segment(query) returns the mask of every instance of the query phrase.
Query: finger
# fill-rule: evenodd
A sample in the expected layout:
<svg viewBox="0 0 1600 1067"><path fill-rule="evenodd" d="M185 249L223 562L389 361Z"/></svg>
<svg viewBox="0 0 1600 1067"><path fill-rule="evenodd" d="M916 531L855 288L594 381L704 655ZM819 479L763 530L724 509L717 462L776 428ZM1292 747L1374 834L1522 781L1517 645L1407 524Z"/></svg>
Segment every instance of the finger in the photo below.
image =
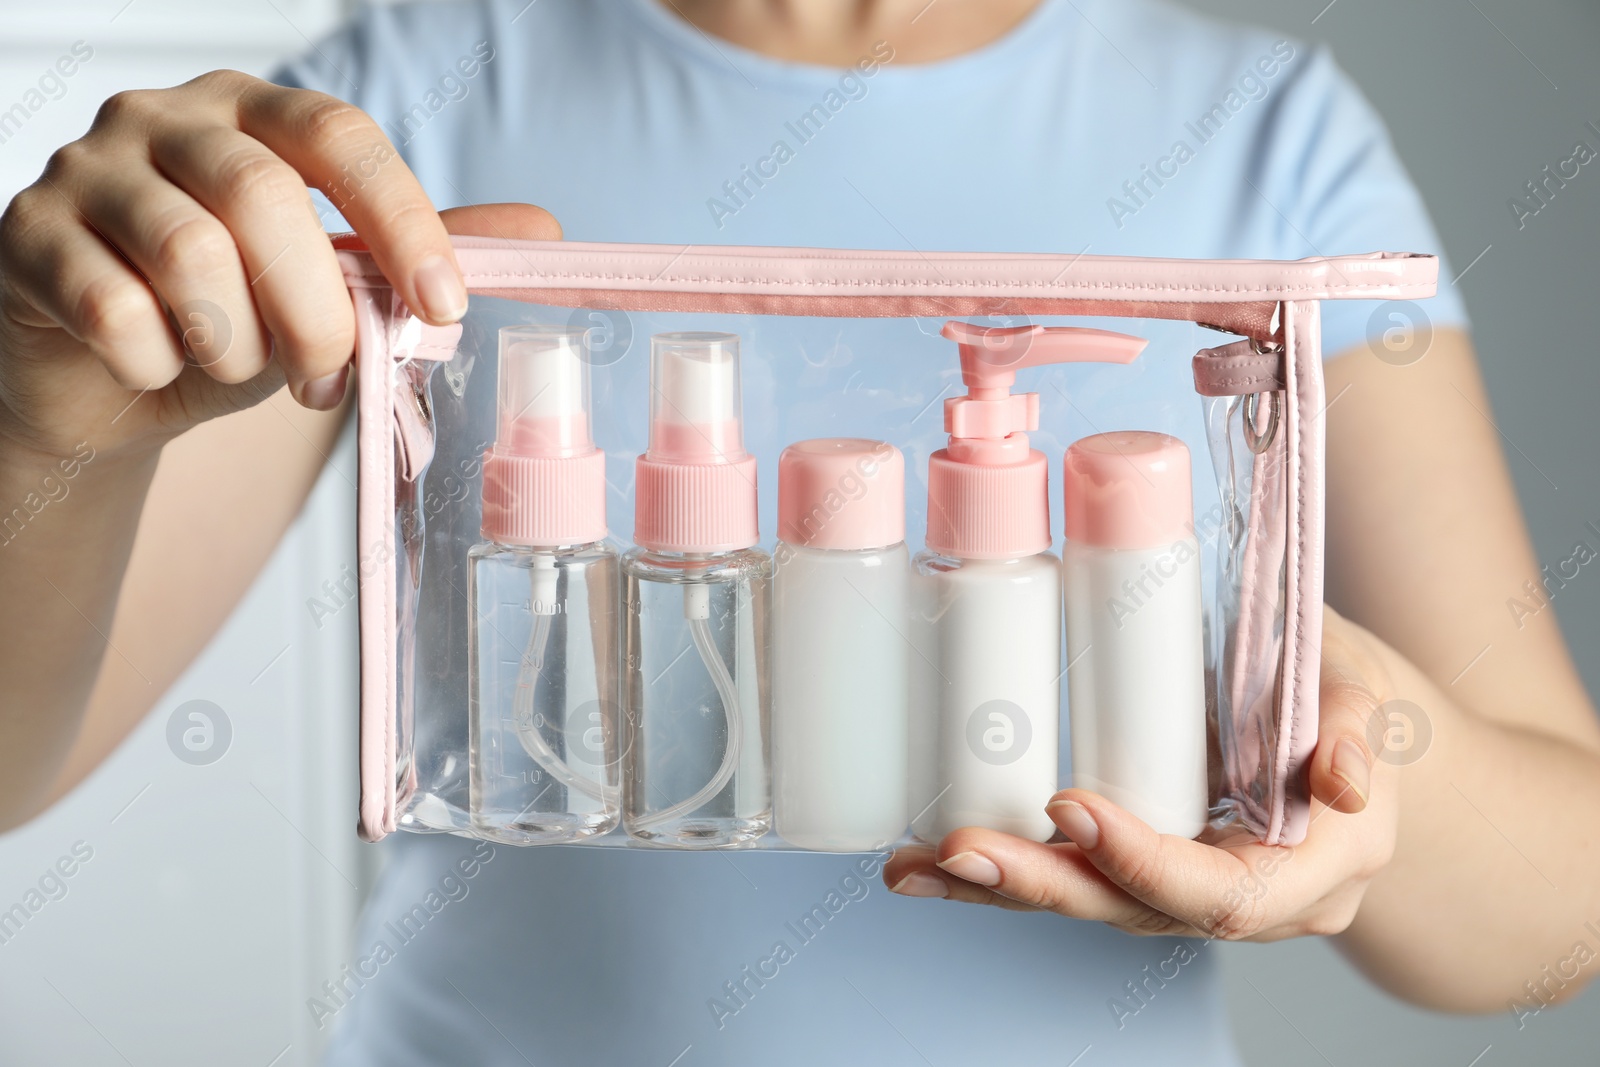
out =
<svg viewBox="0 0 1600 1067"><path fill-rule="evenodd" d="M1155 935L1174 935L1195 933L1192 926L1137 899L1113 883L1075 844L1042 843L990 830L964 827L945 836L936 851L937 867L945 873L990 889L1013 902L1069 917L1108 923L1132 932Z"/></svg>
<svg viewBox="0 0 1600 1067"><path fill-rule="evenodd" d="M354 315L336 255L317 219L303 180L292 168L256 140L227 126L194 127L159 132L152 140L152 153L158 168L227 226L238 248L257 310L272 339L272 355L282 366L293 396L307 407L326 409L336 406L344 391L345 369L354 347Z"/></svg>
<svg viewBox="0 0 1600 1067"><path fill-rule="evenodd" d="M1317 863L1314 857L1296 858L1297 850L1252 844L1226 850L1183 838L1161 834L1110 801L1086 790L1070 789L1056 795L1045 809L1055 824L1111 883L1145 905L1187 923L1208 936L1235 938L1251 936L1281 918L1297 913L1304 904L1322 897L1338 863Z"/></svg>
<svg viewBox="0 0 1600 1067"><path fill-rule="evenodd" d="M930 897L997 906L1012 910L1037 910L1028 905L1008 898L990 889L944 872L937 866L933 850L925 848L904 848L896 851L884 868L882 878L892 892L909 897Z"/></svg>
<svg viewBox="0 0 1600 1067"><path fill-rule="evenodd" d="M86 222L62 192L46 184L20 192L5 215L6 240L0 242L8 256L0 268L5 274L7 294L20 299L92 351L119 385L136 391L159 388L174 380L183 368L184 354L151 287Z"/></svg>
<svg viewBox="0 0 1600 1067"><path fill-rule="evenodd" d="M499 203L451 208L439 213L449 233L456 235L489 237L523 240L561 240L563 235L559 222L545 209L533 205L517 203Z"/></svg>
<svg viewBox="0 0 1600 1067"><path fill-rule="evenodd" d="M1325 610L1320 683L1318 739L1308 772L1312 796L1338 813L1361 812L1367 805L1371 791L1373 756L1369 734L1380 704L1373 692L1372 681L1383 682L1374 658L1367 654L1354 628L1330 609Z"/></svg>
<svg viewBox="0 0 1600 1067"><path fill-rule="evenodd" d="M293 167L306 182L322 190L362 236L381 271L412 310L435 326L458 322L467 308L467 293L445 228L424 190L376 123L360 110L328 95L261 84L240 97L241 130L257 139Z"/></svg>
<svg viewBox="0 0 1600 1067"><path fill-rule="evenodd" d="M1331 677L1325 667L1319 694L1319 734L1309 771L1312 796L1334 811L1349 814L1365 810L1370 796L1373 758L1366 733L1378 706L1369 690L1358 682Z"/></svg>
<svg viewBox="0 0 1600 1067"><path fill-rule="evenodd" d="M228 384L248 380L261 372L270 354L270 345L258 317L238 248L227 226L147 162L125 159L103 167L78 195L86 220L146 278L170 310L185 351L209 375Z"/></svg>

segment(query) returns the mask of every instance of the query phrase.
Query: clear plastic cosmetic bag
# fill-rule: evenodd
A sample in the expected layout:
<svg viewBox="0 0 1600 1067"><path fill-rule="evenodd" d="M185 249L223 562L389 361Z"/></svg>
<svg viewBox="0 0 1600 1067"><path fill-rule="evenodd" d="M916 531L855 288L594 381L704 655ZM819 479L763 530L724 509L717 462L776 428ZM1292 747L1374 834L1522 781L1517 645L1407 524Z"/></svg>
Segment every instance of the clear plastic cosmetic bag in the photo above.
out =
<svg viewBox="0 0 1600 1067"><path fill-rule="evenodd" d="M930 519L946 539L946 505L928 486L953 430L1016 423L1046 458L1048 500L1029 500L1048 511L1050 552L1063 552L1063 453L1082 437L1119 451L1123 430L1165 434L1189 445L1192 516L1185 529L1200 557L1203 825L1242 828L1267 843L1297 844L1307 831L1305 765L1315 745L1322 613L1324 408L1318 310L1322 299L1411 300L1433 295L1438 261L1396 253L1273 262L1160 260L1047 254L926 253L455 239L472 300L463 323L438 329L412 316L353 237L338 240L358 319L361 835L374 841L395 830L635 846L882 849L926 830L927 812L952 803L940 746L971 744L965 805L1015 786L1029 811L1073 782L1073 676L1101 652L1069 654L1072 624L1004 608L942 644L936 635L944 605L926 578L945 565L924 550ZM707 403L706 427L743 419L739 475L754 495L758 544L722 569L674 557L617 564L639 530L669 520L635 513L642 492L674 491L691 526L720 506L698 471L637 462L666 448L662 420ZM811 486L803 508L824 522L891 460L902 483L905 549L837 557L871 578L910 572L904 607L847 578L828 586L829 558L796 549L776 495ZM943 724L960 672L1030 643L1060 684L1056 708L1013 722L963 705ZM497 459L552 404L571 403L558 444L594 442L578 465L604 487L575 502L543 482L536 459ZM578 549L552 570L517 553L524 522L597 510L613 548ZM1060 326L1115 332L1148 342L1133 361L1034 366ZM1124 618L1164 611L1160 561L1095 592L1116 641ZM903 720L885 733L877 696L842 720L815 694L873 692L904 679ZM809 604L813 648L797 662L791 623L775 630L717 631ZM788 606L775 602L764 554L823 559L817 571L792 571ZM886 641L853 680L832 679L830 659L859 652L854 626ZM1011 391L972 388L958 341L982 343L983 373L1000 370ZM556 371L499 380L519 352L554 353ZM886 824L853 835L831 825L881 800ZM1144 750L1112 753L1129 766L1162 767L1159 729ZM678 350L696 346L669 392L651 379ZM1024 783L1006 746L1049 747ZM771 782L771 770L807 780L809 794ZM716 378L717 360L736 350L735 377ZM988 707L981 685L959 699ZM848 439L795 453L800 441Z"/></svg>

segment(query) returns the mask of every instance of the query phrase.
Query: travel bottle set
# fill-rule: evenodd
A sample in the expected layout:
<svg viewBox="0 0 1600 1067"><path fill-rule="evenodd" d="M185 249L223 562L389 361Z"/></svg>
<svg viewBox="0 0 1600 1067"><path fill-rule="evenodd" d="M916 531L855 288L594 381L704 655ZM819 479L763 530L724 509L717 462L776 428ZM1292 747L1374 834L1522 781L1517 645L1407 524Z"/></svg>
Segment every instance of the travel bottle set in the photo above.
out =
<svg viewBox="0 0 1600 1067"><path fill-rule="evenodd" d="M1067 568L1052 551L1047 462L1027 436L1039 428L1039 395L1011 392L1019 371L1051 363L1131 363L1146 342L1121 333L1074 327L988 328L953 319L940 332L956 345L964 394L944 401L945 446L928 457L926 549L911 559L906 543L905 458L891 443L852 437L790 443L780 454L777 561L759 548L757 461L744 447L739 335L723 332L662 332L650 338L648 445L635 462L633 548L620 557L606 542L606 459L594 443L589 330L565 326L510 326L499 331L495 439L482 458L482 540L468 552L470 832L515 845L587 841L618 828L640 844L684 848L746 848L773 831L790 847L821 851L878 850L912 834L931 843L960 826L981 826L1046 841L1054 830L1043 806L1060 785L1058 743L1063 675L1071 692L1072 781L1105 793L1164 832L1197 835L1207 817L1199 554L1192 533L1188 453L1177 439L1145 431L1090 435L1065 452ZM1119 597L1156 581L1138 610L1118 609Z"/></svg>
<svg viewBox="0 0 1600 1067"><path fill-rule="evenodd" d="M1387 253L1298 262L1203 262L1071 255L589 244L454 238L472 298L460 325L436 329L411 316L364 248L338 242L357 317L360 833L373 841L395 830L454 833L514 845L566 843L658 849L876 850L977 825L1044 841L1055 833L1044 804L1069 785L1099 792L1168 835L1233 827L1268 843L1297 843L1310 820L1304 769L1315 744L1323 530L1320 309L1328 300L1421 300L1436 284L1433 258Z"/></svg>

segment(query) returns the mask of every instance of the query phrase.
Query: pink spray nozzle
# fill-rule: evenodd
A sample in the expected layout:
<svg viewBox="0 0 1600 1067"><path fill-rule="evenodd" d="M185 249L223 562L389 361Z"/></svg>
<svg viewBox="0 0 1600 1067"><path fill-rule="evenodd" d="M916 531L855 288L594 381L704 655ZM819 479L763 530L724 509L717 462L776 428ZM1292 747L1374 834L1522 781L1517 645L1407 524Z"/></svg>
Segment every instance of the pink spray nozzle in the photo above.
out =
<svg viewBox="0 0 1600 1067"><path fill-rule="evenodd" d="M1045 550L1050 545L1047 473L1044 455L1030 448L1026 432L1038 429L1039 399L1036 393L1011 394L1017 369L1046 364L1089 361L1125 364L1136 358L1148 343L1141 338L1092 328L1031 326L991 328L956 320L945 323L941 335L958 343L963 380L969 394L945 399L945 429L950 435L949 447L934 453L929 464L929 525L926 542L936 552L963 558L1013 558Z"/></svg>
<svg viewBox="0 0 1600 1067"><path fill-rule="evenodd" d="M585 330L535 325L504 328L500 331L496 451L508 455L553 458L567 458L595 451L589 423L590 379Z"/></svg>
<svg viewBox="0 0 1600 1067"><path fill-rule="evenodd" d="M717 553L751 547L758 539L755 459L746 453L742 441L738 335L714 332L659 333L652 338L650 438L647 450L636 462L634 542L651 551L697 554Z"/></svg>
<svg viewBox="0 0 1600 1067"><path fill-rule="evenodd" d="M742 441L739 369L739 338L736 334L713 332L674 332L652 336L652 388L649 454L652 460L677 463L712 464L740 462L746 455Z"/></svg>
<svg viewBox="0 0 1600 1067"><path fill-rule="evenodd" d="M496 543L535 547L551 547L589 543L606 537L604 454L594 446L590 422L590 368L586 332L580 329L535 325L502 328L499 335L496 440L484 455L482 533Z"/></svg>

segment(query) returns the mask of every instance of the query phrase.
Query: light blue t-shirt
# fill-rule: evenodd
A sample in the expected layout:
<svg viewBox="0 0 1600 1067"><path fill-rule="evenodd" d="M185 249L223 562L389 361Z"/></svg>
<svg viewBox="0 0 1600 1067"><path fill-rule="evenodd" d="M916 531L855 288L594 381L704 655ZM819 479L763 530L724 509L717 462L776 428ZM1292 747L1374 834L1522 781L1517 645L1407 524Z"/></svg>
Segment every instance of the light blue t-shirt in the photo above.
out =
<svg viewBox="0 0 1600 1067"><path fill-rule="evenodd" d="M380 121L438 205L528 200L552 210L572 240L1283 258L1383 250L1441 251L1425 212L1377 117L1325 53L1260 32L1220 26L1154 0L1048 0L1004 38L958 58L910 66L885 42L868 55L870 75L781 62L707 36L652 0L497 0L374 8L278 77L354 100ZM1091 922L893 896L858 857L493 848L454 838L396 836L351 956L369 960L380 940L390 950L370 981L311 996L308 1009L335 1027L330 1064L746 1065L883 1064L1236 1064L1214 962L1204 942L1133 938ZM807 365L801 382L781 363L746 367L746 398L782 411L864 379L886 386L897 378L894 352L847 352ZM1041 446L1054 461L1075 436L1134 417L1081 394L1074 407L1045 390ZM1193 414L1177 431L1198 457L1207 450L1185 359L1166 359L1143 382L1148 401ZM1375 303L1325 304L1324 349L1337 353L1394 324ZM1435 325L1465 324L1459 296L1447 283L1424 310ZM1188 353L1219 338L1186 324L1147 324ZM750 426L765 485L784 430ZM812 938L797 937L795 923L825 902L830 918ZM938 436L937 419L907 448L908 471ZM432 893L436 908L417 932L398 924ZM618 418L603 430L642 447L642 426ZM831 405L817 404L807 428L830 427ZM884 410L879 417L904 426L912 412ZM838 432L872 434L859 420ZM771 965L779 941L791 958Z"/></svg>

